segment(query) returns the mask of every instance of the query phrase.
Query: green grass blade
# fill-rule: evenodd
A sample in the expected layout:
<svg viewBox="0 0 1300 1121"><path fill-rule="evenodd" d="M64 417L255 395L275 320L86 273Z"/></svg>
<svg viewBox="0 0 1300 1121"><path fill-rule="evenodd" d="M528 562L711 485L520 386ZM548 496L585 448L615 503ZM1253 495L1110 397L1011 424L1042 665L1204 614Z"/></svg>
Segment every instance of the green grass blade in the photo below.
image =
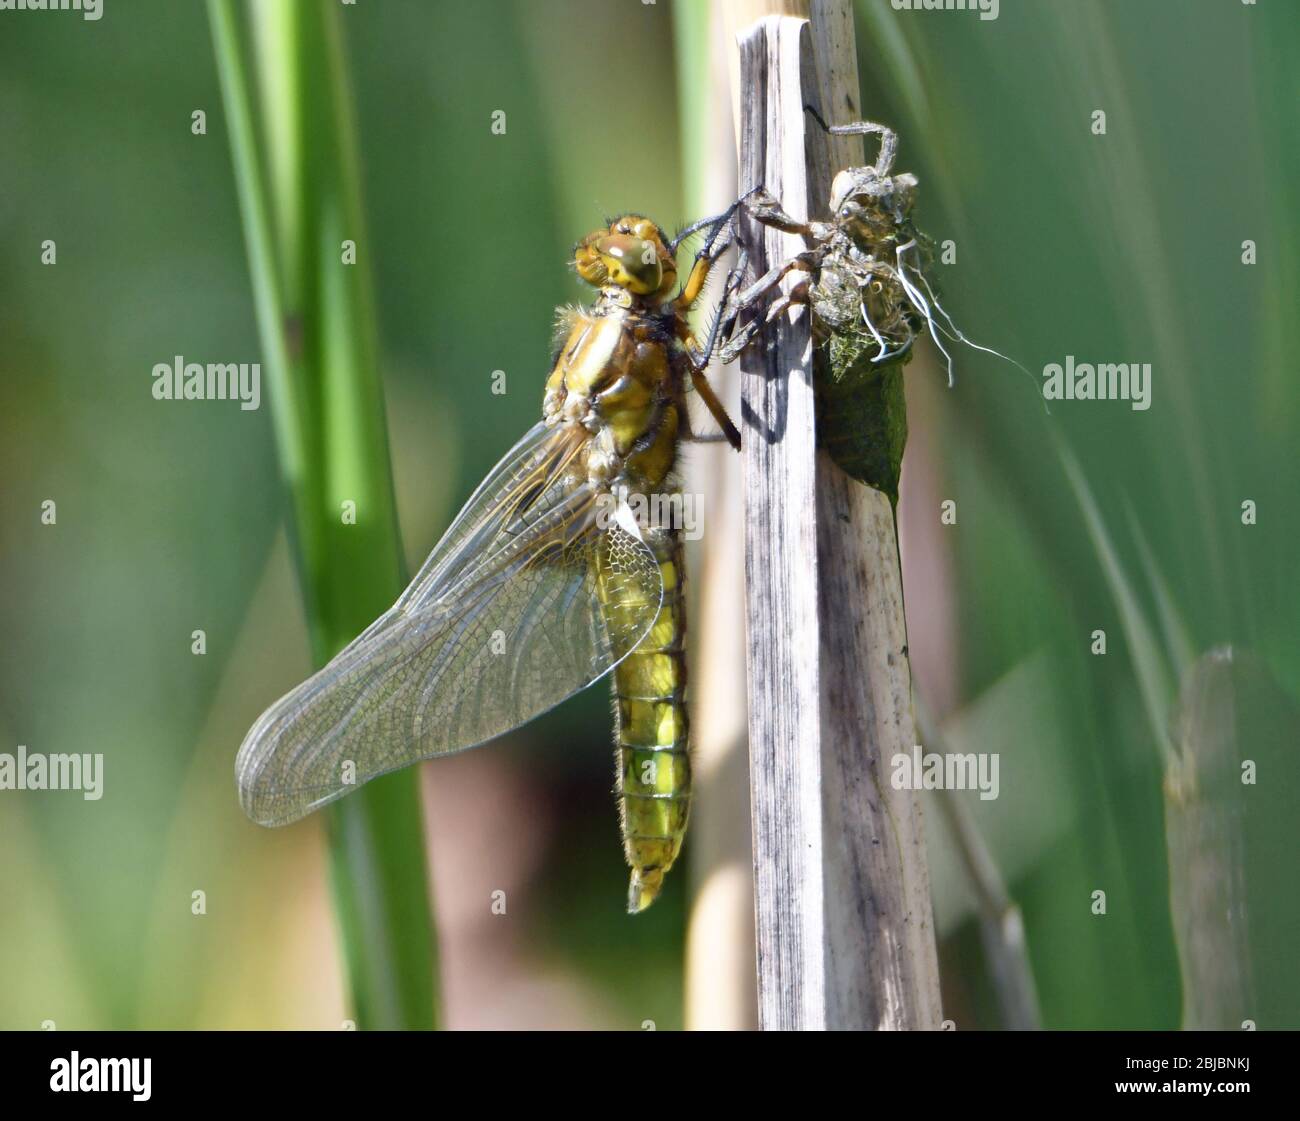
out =
<svg viewBox="0 0 1300 1121"><path fill-rule="evenodd" d="M1173 676L1180 682L1191 668L1196 656L1192 637L1163 571L1158 563L1146 533L1131 506L1126 502L1125 511L1131 535L1138 548L1143 570L1154 595L1157 615L1165 648L1172 663Z"/></svg>
<svg viewBox="0 0 1300 1121"><path fill-rule="evenodd" d="M1067 476L1084 515L1086 525L1125 633L1154 742L1167 765L1171 757L1169 720L1174 701L1173 675L1161 643L1149 621L1115 547L1082 469L1072 452L1062 441L1057 447Z"/></svg>
<svg viewBox="0 0 1300 1121"><path fill-rule="evenodd" d="M296 561L315 663L323 664L397 597L405 578L391 478L367 257L370 249L362 228L357 151L336 8L269 0L245 7L232 0L209 0L209 12L222 87L280 456L289 498ZM433 1028L435 954L415 771L408 771L373 782L329 810L333 888L356 1021L361 1028ZM258 61L259 97L254 97L247 60L250 49ZM343 263L343 241L355 242L357 264Z"/></svg>

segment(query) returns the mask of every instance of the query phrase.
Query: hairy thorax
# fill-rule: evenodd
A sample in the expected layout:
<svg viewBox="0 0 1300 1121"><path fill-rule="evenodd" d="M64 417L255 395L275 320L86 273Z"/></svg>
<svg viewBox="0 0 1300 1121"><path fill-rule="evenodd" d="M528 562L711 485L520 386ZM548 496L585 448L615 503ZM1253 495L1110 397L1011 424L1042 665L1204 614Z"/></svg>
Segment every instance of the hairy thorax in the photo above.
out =
<svg viewBox="0 0 1300 1121"><path fill-rule="evenodd" d="M590 481L604 488L621 484L637 490L658 489L673 467L678 421L676 373L671 319L638 306L624 291L606 288L591 309L567 309L562 315L557 333L559 345L553 371L548 379L543 409L544 417L550 424L580 424L592 434L585 460Z"/></svg>

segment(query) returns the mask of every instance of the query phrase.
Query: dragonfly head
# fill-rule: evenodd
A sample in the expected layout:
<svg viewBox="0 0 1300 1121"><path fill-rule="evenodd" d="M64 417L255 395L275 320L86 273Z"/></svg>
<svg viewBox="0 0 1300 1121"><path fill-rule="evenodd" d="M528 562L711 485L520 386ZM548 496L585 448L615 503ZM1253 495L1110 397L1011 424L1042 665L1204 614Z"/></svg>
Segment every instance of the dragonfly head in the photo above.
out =
<svg viewBox="0 0 1300 1121"><path fill-rule="evenodd" d="M605 228L594 231L577 244L574 251L574 264L581 279L597 287L618 286L637 296L667 297L677 283L677 265L662 230L653 222L641 216L628 214L615 219Z"/></svg>

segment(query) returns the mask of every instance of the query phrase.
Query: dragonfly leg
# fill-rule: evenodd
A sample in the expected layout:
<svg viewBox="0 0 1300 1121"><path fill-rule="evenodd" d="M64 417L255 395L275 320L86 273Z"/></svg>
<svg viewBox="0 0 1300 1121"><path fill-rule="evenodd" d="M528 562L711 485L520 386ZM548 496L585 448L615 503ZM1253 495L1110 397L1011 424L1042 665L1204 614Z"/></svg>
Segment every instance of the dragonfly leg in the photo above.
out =
<svg viewBox="0 0 1300 1121"><path fill-rule="evenodd" d="M732 225L735 215L740 209L750 206L755 197L761 195L772 198L761 186L751 189L743 194L724 211L718 214L698 220L681 230L671 242L670 247L675 255L685 239L706 228L712 231L709 240L697 256L697 262L701 259L715 261L735 239L735 231Z"/></svg>
<svg viewBox="0 0 1300 1121"><path fill-rule="evenodd" d="M886 126L877 123L864 121L841 125L828 125L813 105L804 105L805 111L811 115L824 131L831 135L878 135L880 139L880 148L876 162L872 168L878 178L885 178L893 164L896 155L898 139L896 133Z"/></svg>
<svg viewBox="0 0 1300 1121"><path fill-rule="evenodd" d="M741 437L707 378L706 369L715 347L717 324L716 318L706 347L700 348L683 319L678 319L678 333L687 356L692 386L722 431L723 436L736 450L740 450Z"/></svg>
<svg viewBox="0 0 1300 1121"><path fill-rule="evenodd" d="M815 251L808 251L774 267L747 288L733 293L723 316L727 323L726 340L717 353L724 363L732 361L742 352L759 330L794 303L806 303L809 283L815 264ZM791 273L801 273L801 278L789 294L783 294L770 305L764 316L754 314L737 328L736 324L744 313L753 309L765 297L777 290L781 281Z"/></svg>
<svg viewBox="0 0 1300 1121"><path fill-rule="evenodd" d="M708 380L706 371L710 361L717 349L719 330L725 308L725 303L714 316L704 345L700 347L683 316L677 319L677 331L687 358L692 385L721 429L723 435L736 450L740 450L740 435ZM740 276L739 267L729 274L724 295L724 302Z"/></svg>
<svg viewBox="0 0 1300 1121"><path fill-rule="evenodd" d="M689 330L681 336L693 369L701 372L705 370L718 350L720 340L729 337L739 308L735 303L736 293L747 266L748 256L747 251L741 250L737 263L728 273L718 305L713 313L703 346L699 345Z"/></svg>
<svg viewBox="0 0 1300 1121"><path fill-rule="evenodd" d="M692 384L714 419L722 430L722 435L732 446L738 452L741 446L741 436L709 382L703 370L696 370L692 365L691 372Z"/></svg>
<svg viewBox="0 0 1300 1121"><path fill-rule="evenodd" d="M671 246L675 254L678 247L686 238L703 229L710 229L710 234L704 245L697 254L691 270L681 292L673 302L673 308L679 314L684 314L696 303L713 268L722 254L737 240L734 225L735 215L745 202L748 195L739 199L720 214L693 223L678 234Z"/></svg>
<svg viewBox="0 0 1300 1121"><path fill-rule="evenodd" d="M807 237L816 237L811 223L801 221L786 212L779 201L764 187L760 186L746 193L738 202L756 221L773 228Z"/></svg>
<svg viewBox="0 0 1300 1121"><path fill-rule="evenodd" d="M740 449L740 436L704 374L715 354L728 363L741 351L761 325L756 319L737 328L738 317L777 285L793 269L811 270L811 263L803 253L774 268L742 292L740 286L748 264L748 251L741 249L736 266L729 271L719 302L702 347L685 325L684 313L697 301L718 258L736 241L735 215L743 208L762 224L808 237L817 236L812 226L788 215L770 192L760 185L746 192L724 212L688 226L673 242L674 251L687 236L706 228L712 232L698 255L681 293L672 303L678 315L678 334L686 349L693 386L733 447ZM807 296L806 281L791 298L784 298L778 311Z"/></svg>
<svg viewBox="0 0 1300 1121"><path fill-rule="evenodd" d="M800 272L800 278L788 292L784 292L768 306L768 310L764 318L766 323L771 323L782 313L797 304L807 304L809 299L809 288L810 274L801 270L790 269L790 272Z"/></svg>
<svg viewBox="0 0 1300 1121"><path fill-rule="evenodd" d="M734 223L736 215L741 209L748 211L757 221L787 231L812 237L812 228L787 214L776 199L761 185L747 191L721 213L695 222L685 228L672 240L671 247L674 253L685 239L702 230L711 230L710 235L698 253L687 280L672 306L680 313L689 310L701 295L705 283L718 259L738 239ZM743 262L738 268L743 275Z"/></svg>
<svg viewBox="0 0 1300 1121"><path fill-rule="evenodd" d="M732 204L727 210L715 215L700 219L681 230L671 242L670 247L675 254L685 240L701 230L708 229L712 231L709 240L698 256L712 260L722 251L710 252L710 246L714 240L734 216L738 204Z"/></svg>
<svg viewBox="0 0 1300 1121"><path fill-rule="evenodd" d="M802 222L787 213L776 198L761 184L747 191L722 213L693 223L680 233L671 244L674 252L686 237L703 229L711 230L710 236L698 254L682 291L672 304L680 316L691 308L699 298L717 260L738 238L734 223L736 214L743 209L760 223L791 233L816 239L817 231L812 224ZM748 260L748 253L742 248L737 265L730 271L704 346L689 351L693 367L702 370L718 349L720 340L731 340L738 314L753 303L778 282L789 268L796 267L799 257L776 268L742 292L738 291ZM741 349L732 347L733 356Z"/></svg>
<svg viewBox="0 0 1300 1121"><path fill-rule="evenodd" d="M795 271L810 273L812 263L807 254L799 254L780 264L773 267L750 286L733 294L733 311L738 312L746 310L755 304L763 297L775 289L788 273Z"/></svg>
<svg viewBox="0 0 1300 1121"><path fill-rule="evenodd" d="M729 442L729 437L725 432L707 433L695 433L692 426L688 410L682 410L682 418L681 423L682 431L681 438L684 442L705 444L712 443Z"/></svg>

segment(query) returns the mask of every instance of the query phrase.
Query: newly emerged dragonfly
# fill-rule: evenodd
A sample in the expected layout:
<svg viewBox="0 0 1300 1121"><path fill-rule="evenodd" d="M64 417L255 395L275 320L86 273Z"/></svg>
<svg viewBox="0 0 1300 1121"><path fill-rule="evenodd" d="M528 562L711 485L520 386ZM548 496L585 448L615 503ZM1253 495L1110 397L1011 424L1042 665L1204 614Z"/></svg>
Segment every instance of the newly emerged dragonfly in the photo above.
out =
<svg viewBox="0 0 1300 1121"><path fill-rule="evenodd" d="M631 868L629 911L639 912L654 900L681 847L690 807L681 526L672 515L678 441L690 435L685 396L691 384L735 448L741 440L703 375L717 338L717 322L702 344L693 335L686 318L732 234L733 210L690 227L670 243L655 222L628 214L582 239L573 252L577 273L600 292L591 307L561 310L553 366L545 388L543 415L482 482L398 601L320 671L269 708L252 727L239 750L236 771L241 802L249 817L264 825L284 825L396 768L484 743L527 722L612 671L616 718L617 782L626 855ZM685 237L703 230L709 235L680 291L676 252Z"/></svg>

